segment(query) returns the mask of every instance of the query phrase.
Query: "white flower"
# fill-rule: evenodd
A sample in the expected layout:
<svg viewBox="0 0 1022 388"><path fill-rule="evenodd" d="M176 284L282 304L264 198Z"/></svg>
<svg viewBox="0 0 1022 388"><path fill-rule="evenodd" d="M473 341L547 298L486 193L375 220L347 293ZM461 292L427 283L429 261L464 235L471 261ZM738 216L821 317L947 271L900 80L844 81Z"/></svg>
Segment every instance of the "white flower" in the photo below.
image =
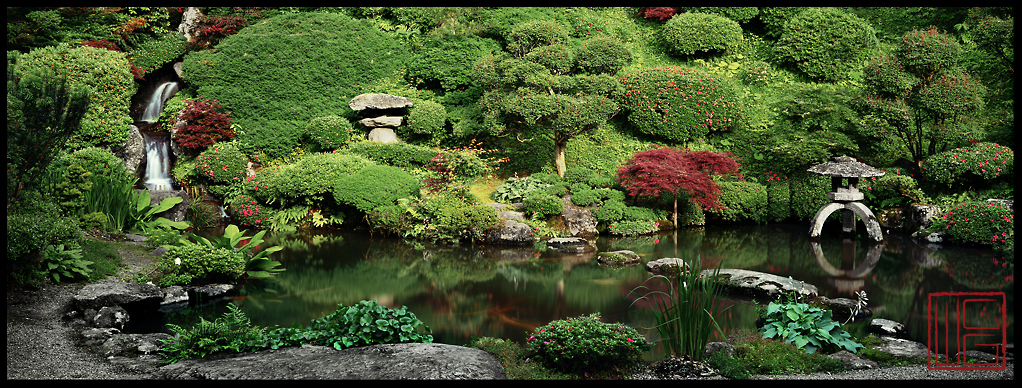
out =
<svg viewBox="0 0 1022 388"><path fill-rule="evenodd" d="M175 258L175 264L177 265L181 265L181 261L180 258Z"/></svg>

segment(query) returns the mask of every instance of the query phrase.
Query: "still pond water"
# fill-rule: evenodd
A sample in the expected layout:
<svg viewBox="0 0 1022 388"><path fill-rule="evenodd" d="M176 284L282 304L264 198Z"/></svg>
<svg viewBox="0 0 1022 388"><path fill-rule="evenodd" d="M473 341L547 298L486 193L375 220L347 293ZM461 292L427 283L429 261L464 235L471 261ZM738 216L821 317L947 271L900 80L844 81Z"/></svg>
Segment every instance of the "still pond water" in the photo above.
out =
<svg viewBox="0 0 1022 388"><path fill-rule="evenodd" d="M648 359L662 359L663 349L655 332L649 307L635 302L633 291L650 278L642 265L617 270L596 265L593 254L563 254L539 245L522 248L436 245L374 235L328 231L277 234L266 240L285 249L273 255L287 270L268 282L249 282L236 298L167 315L163 321L187 326L201 316L210 321L225 312L227 303L236 303L257 326L291 326L295 321L304 325L335 310L338 304L352 305L361 300L374 300L393 309L405 306L432 329L435 342L459 345L468 344L472 337L500 337L523 343L531 330L555 320L599 312L605 322L620 322L636 328L656 344ZM912 340L927 344L927 314L929 294L941 292L1003 292L1006 297L1008 342L1013 342L1013 279L991 250L946 246L934 251L903 236L889 235L881 248L869 255L870 242L863 238L843 240L837 225L826 225L816 256L808 236L808 227L801 224L771 224L681 229L678 233L636 237L599 237L596 242L599 251L632 250L646 262L666 257L701 258L703 268L740 268L786 276L817 286L822 297L855 299L855 291L867 291L873 318L887 318L906 324ZM736 329L756 330L757 309L753 303L735 298L722 301L717 319L725 334ZM995 308L966 310L966 319L975 324L1001 325L988 319ZM845 326L855 336L865 335L864 323ZM723 337L715 331L712 341Z"/></svg>

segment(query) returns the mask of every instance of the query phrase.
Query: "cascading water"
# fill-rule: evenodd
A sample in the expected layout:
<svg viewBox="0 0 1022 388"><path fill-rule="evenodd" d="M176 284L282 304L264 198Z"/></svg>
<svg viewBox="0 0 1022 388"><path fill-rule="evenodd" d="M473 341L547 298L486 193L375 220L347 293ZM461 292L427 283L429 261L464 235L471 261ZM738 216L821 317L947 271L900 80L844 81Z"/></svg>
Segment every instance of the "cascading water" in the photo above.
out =
<svg viewBox="0 0 1022 388"><path fill-rule="evenodd" d="M150 123L158 119L163 110L164 103L179 90L180 86L179 82L170 81L162 84L158 87L151 97L141 118L140 121Z"/></svg>
<svg viewBox="0 0 1022 388"><path fill-rule="evenodd" d="M145 145L147 160L145 179L146 177L145 185L148 190L172 190L172 180L170 176L169 149L169 136L162 134L152 134L144 132L142 134Z"/></svg>

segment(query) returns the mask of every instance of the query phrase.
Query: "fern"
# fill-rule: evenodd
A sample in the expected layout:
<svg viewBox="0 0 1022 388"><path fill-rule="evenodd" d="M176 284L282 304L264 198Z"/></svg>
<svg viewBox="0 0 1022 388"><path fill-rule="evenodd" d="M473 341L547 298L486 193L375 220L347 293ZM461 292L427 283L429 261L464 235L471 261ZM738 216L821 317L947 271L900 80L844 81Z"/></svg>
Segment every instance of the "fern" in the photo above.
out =
<svg viewBox="0 0 1022 388"><path fill-rule="evenodd" d="M219 353L232 352L234 353L258 349L266 329L261 327L253 327L250 320L241 309L233 304L228 304L229 311L219 318L211 322L201 318L198 324L189 329L185 329L177 325L169 324L168 329L175 334L176 339L163 341L167 346L159 351L162 356L167 359L167 363L174 363L181 359L200 358Z"/></svg>

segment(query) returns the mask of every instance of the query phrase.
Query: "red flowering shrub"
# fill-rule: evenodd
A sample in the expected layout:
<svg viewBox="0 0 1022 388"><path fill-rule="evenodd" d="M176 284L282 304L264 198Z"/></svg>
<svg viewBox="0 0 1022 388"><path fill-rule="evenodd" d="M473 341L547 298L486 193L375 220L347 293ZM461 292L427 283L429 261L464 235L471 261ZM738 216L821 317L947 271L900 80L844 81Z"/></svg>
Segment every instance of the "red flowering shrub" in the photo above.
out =
<svg viewBox="0 0 1022 388"><path fill-rule="evenodd" d="M963 242L987 245L1000 245L1013 243L1013 211L1008 210L1004 205L982 201L959 203L942 216L945 232L955 239Z"/></svg>
<svg viewBox="0 0 1022 388"><path fill-rule="evenodd" d="M210 101L200 98L195 100L185 99L186 106L179 118L187 124L179 128L175 135L175 139L181 146L195 150L203 149L210 146L219 141L235 137L235 133L231 127L232 119L228 117L229 112L220 112L221 106L217 100Z"/></svg>
<svg viewBox="0 0 1022 388"><path fill-rule="evenodd" d="M629 73L619 78L619 82L625 89L625 93L618 98L618 105L629 111L628 120L644 132L670 140L682 142L702 137L711 131L727 130L734 126L740 114L739 100L734 87L729 80L695 70L672 67L642 69Z"/></svg>
<svg viewBox="0 0 1022 388"><path fill-rule="evenodd" d="M272 209L263 207L253 198L244 194L240 194L229 203L228 210L229 215L244 226L252 226L264 228L269 228Z"/></svg>
<svg viewBox="0 0 1022 388"><path fill-rule="evenodd" d="M196 160L197 163L195 167L199 175L208 180L214 184L233 184L247 178L247 171L246 171L248 160L236 147L222 147L216 146L200 154Z"/></svg>

